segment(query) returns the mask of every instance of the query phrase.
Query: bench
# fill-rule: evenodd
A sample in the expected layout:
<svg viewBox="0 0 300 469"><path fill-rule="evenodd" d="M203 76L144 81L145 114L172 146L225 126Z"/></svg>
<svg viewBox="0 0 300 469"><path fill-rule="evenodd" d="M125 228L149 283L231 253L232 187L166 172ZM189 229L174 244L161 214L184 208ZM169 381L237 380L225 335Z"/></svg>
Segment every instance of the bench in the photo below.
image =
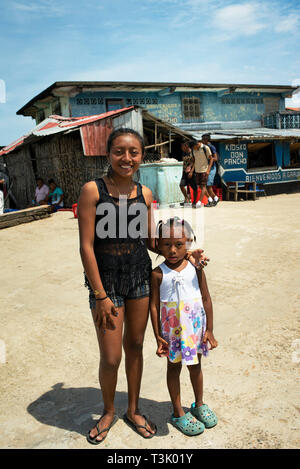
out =
<svg viewBox="0 0 300 469"><path fill-rule="evenodd" d="M230 197L230 194L233 193L234 197L234 201L238 201L238 194L241 193L245 193L246 195L246 200L248 200L248 195L251 194L253 195L253 200L256 200L256 194L261 192L265 195L266 195L265 188L264 190L263 184L258 184L254 182L234 181L236 182L227 182L226 193L226 200L228 201Z"/></svg>
<svg viewBox="0 0 300 469"><path fill-rule="evenodd" d="M33 221L35 220L39 220L43 218L49 217L51 216L50 207L49 205L40 205L42 206L32 207L21 210L11 211L0 215L0 229L6 228Z"/></svg>

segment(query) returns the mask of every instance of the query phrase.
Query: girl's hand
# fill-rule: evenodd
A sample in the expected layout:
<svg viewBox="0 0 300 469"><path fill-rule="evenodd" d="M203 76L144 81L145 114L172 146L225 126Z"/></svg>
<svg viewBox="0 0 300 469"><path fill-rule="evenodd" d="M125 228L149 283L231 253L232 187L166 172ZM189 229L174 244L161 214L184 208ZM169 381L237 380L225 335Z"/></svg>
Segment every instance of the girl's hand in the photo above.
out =
<svg viewBox="0 0 300 469"><path fill-rule="evenodd" d="M168 342L161 337L159 335L156 340L157 340L157 349L156 353L159 357L163 357L168 356L169 346Z"/></svg>
<svg viewBox="0 0 300 469"><path fill-rule="evenodd" d="M210 345L210 349L216 348L218 345L218 343L216 339L215 339L213 334L212 331L206 330L205 335L204 333L203 343L205 343L206 345L207 341L208 341Z"/></svg>
<svg viewBox="0 0 300 469"><path fill-rule="evenodd" d="M96 301L96 314L94 320L96 325L99 330L102 329L105 333L106 329L113 330L116 328L112 316L118 317L118 312L115 306L112 301L108 298L104 299L106 300Z"/></svg>
<svg viewBox="0 0 300 469"><path fill-rule="evenodd" d="M197 249L193 251L188 251L186 255L186 258L193 264L196 269L201 269L208 264L206 263L209 262L209 258L207 258L203 253L205 252L201 249Z"/></svg>

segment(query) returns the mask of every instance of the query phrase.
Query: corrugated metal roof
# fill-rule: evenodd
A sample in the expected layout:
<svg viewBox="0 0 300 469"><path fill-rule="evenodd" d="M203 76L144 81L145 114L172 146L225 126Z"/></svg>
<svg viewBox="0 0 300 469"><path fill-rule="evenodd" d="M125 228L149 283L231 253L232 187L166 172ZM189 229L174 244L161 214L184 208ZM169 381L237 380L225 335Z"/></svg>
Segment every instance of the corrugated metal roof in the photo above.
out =
<svg viewBox="0 0 300 469"><path fill-rule="evenodd" d="M134 105L130 107L112 111L97 115L78 117L67 118L65 117L54 115L50 116L44 120L27 134L18 139L5 147L0 152L0 156L7 154L14 150L18 147L35 137L42 137L52 135L59 133L64 133L71 130L75 130L93 123L110 118L116 117L119 115L135 109ZM86 131L84 135L88 135Z"/></svg>
<svg viewBox="0 0 300 469"><path fill-rule="evenodd" d="M76 130L80 130L81 137L84 153L87 156L105 155L106 151L106 142L109 135L113 128L126 127L133 128L142 134L143 132L143 120L150 120L165 128L170 132L188 140L190 134L160 119L138 106L131 106L97 115L70 118L54 115L50 116L44 120L27 134L0 150L0 156L6 155L23 144L30 143L44 137L61 133L66 133Z"/></svg>
<svg viewBox="0 0 300 469"><path fill-rule="evenodd" d="M194 139L200 140L202 137L202 135L209 132L211 136L211 139L215 141L220 140L233 139L235 138L248 140L255 139L281 139L300 138L300 129L275 129L265 128L261 128L251 129L237 129L217 131L218 130L202 131L191 131L189 132Z"/></svg>

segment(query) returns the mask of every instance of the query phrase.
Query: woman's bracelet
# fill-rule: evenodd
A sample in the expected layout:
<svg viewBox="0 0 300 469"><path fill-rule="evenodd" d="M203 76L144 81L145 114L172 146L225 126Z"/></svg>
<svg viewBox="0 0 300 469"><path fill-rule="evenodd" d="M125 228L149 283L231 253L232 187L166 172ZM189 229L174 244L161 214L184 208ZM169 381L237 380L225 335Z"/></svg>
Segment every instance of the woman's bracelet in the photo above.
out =
<svg viewBox="0 0 300 469"><path fill-rule="evenodd" d="M97 300L101 300L100 301L107 299L105 298L109 298L106 296L102 298L95 298L97 302Z"/></svg>

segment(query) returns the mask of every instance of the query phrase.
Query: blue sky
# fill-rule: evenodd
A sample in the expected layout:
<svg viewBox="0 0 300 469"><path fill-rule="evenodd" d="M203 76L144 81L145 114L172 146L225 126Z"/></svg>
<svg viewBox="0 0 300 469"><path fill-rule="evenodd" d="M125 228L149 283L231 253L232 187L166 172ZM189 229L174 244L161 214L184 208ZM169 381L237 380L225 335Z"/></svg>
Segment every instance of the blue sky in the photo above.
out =
<svg viewBox="0 0 300 469"><path fill-rule="evenodd" d="M56 81L69 80L154 81L300 85L300 0L288 0L284 2L273 0L94 0L0 0L1 11L0 94L0 145L6 145L30 130L35 124L31 117L16 116L16 111L37 94ZM300 93L292 102L300 107Z"/></svg>

